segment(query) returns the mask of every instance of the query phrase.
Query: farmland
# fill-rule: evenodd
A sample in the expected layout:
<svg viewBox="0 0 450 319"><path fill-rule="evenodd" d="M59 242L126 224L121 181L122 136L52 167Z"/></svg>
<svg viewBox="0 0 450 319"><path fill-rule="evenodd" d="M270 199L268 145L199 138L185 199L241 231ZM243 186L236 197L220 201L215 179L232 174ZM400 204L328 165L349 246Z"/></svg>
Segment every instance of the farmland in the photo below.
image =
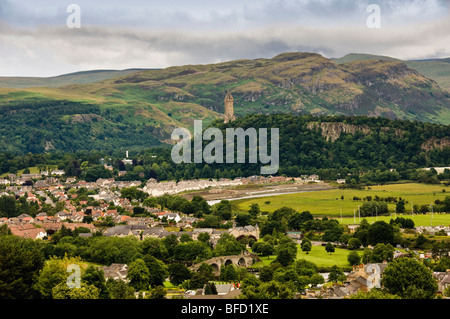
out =
<svg viewBox="0 0 450 319"><path fill-rule="evenodd" d="M330 267L334 265L337 265L341 267L346 267L350 266L347 259L350 250L342 248L335 248L335 252L331 254L327 253L324 246L313 246L311 251L307 254L301 250L300 245L298 245L297 249L297 253L296 260L303 259L312 262L320 267ZM258 257L263 261L261 262L257 263L253 266L256 268L263 266L268 265L273 262L276 257L275 255L270 255L272 256Z"/></svg>
<svg viewBox="0 0 450 319"><path fill-rule="evenodd" d="M417 215L411 216L411 212L413 205L429 205L437 200L444 200L450 190L450 188L442 185L431 185L412 183L404 183L402 184L397 184L373 186L362 190L348 189L337 189L271 196L248 199L238 200L234 202L237 208L243 210L248 210L251 205L257 203L262 211L272 212L284 206L287 206L299 211L310 211L314 216L319 217L342 218L343 224L351 224L358 221L358 207L363 205L364 201L362 199L368 196L375 198L376 195L381 198L392 197L401 198L406 200L406 216L413 217L417 226L422 225L430 225L431 221L431 215ZM434 213L433 216L433 225L450 223L450 215ZM389 213L395 213L395 203L392 202L388 204ZM388 220L392 217L384 216L378 216L379 220ZM378 217L375 216L366 218L370 221ZM362 200L353 200L354 196Z"/></svg>

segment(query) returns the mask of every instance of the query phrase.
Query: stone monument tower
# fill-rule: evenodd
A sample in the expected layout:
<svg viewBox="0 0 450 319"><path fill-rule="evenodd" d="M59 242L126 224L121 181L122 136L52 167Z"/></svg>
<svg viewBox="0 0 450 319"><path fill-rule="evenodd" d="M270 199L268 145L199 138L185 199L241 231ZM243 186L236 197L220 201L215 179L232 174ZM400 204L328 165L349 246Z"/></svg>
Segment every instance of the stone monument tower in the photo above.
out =
<svg viewBox="0 0 450 319"><path fill-rule="evenodd" d="M225 97L224 104L225 102L225 116L224 123L226 123L231 122L235 120L233 105L234 100L230 92L228 91Z"/></svg>

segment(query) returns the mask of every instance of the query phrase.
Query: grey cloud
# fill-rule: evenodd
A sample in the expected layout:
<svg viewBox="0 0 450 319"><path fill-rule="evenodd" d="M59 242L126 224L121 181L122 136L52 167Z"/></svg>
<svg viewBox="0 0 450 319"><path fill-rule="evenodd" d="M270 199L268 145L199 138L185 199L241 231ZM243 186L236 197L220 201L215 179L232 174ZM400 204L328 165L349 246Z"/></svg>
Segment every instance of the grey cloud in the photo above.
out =
<svg viewBox="0 0 450 319"><path fill-rule="evenodd" d="M405 6L411 11L400 12L400 21L405 21L406 17L413 15L418 6L425 6L428 17L436 16L440 8L446 8L446 1L420 0L399 2L392 12L386 9L394 6L393 1L381 1L383 16L383 28L374 30L365 27L366 14L363 0L357 7L354 1L344 0L318 1L300 0L296 2L288 1L267 1L262 4L252 1L239 6L234 1L230 7L213 7L200 10L201 14L196 14L193 9L184 12L181 7L171 11L167 7L155 8L155 12L143 11L137 18L138 22L147 17L155 20L142 26L132 22L132 11L113 16L118 9L111 7L102 11L109 17L104 17L97 22L85 25L83 21L94 21L97 13L82 11L82 29L67 29L64 22L56 25L20 26L0 21L0 50L2 54L0 69L3 74L50 76L70 71L105 68L118 69L138 67L146 68L163 67L174 65L211 63L235 59L269 58L283 52L292 51L318 52L328 57L339 57L351 52L360 52L386 55L407 59L450 56L450 19L445 15L438 19L418 20L411 19L406 25L394 25L384 22L395 17L394 11ZM334 11L339 13L347 23L326 20ZM304 8L302 12L297 23L296 9ZM0 10L8 3L0 0ZM198 1L194 3L197 7L202 4ZM163 19L165 24L159 24Z"/></svg>

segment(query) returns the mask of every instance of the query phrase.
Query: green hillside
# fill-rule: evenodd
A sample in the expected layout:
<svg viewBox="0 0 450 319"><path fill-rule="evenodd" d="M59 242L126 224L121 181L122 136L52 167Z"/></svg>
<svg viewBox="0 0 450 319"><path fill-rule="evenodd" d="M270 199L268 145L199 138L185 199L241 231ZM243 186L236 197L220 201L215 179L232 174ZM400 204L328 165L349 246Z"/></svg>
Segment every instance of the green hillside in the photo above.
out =
<svg viewBox="0 0 450 319"><path fill-rule="evenodd" d="M331 59L339 64L357 61L372 60L393 61L405 63L408 67L414 69L425 76L437 82L441 88L450 92L450 58L441 59L419 60L404 61L386 56L373 55L369 54L362 54L352 53L340 58Z"/></svg>
<svg viewBox="0 0 450 319"><path fill-rule="evenodd" d="M345 63L339 64L318 54L294 52L281 54L271 59L237 60L214 64L177 66L159 70L126 71L117 76L109 72L88 72L62 76L60 84L71 83L54 88L49 80L45 87L9 88L0 88L0 120L3 124L0 131L4 149L17 152L29 151L37 152L54 148L71 149L125 146L143 138L151 144L170 141L170 134L174 127L192 127L194 119L202 119L205 126L215 119L221 118L224 111L224 96L228 90L233 94L235 114L242 117L247 114L272 114L281 113L309 115L378 116L394 119L404 119L450 124L450 93L443 90L436 82L403 63L395 60L371 59L366 55L355 55L344 58ZM70 144L70 130L82 132L84 137ZM26 146L23 150L21 145L28 145L30 139L35 140L34 147ZM50 107L51 117L46 116ZM61 139L66 141L58 147ZM107 78L97 81L102 76Z"/></svg>

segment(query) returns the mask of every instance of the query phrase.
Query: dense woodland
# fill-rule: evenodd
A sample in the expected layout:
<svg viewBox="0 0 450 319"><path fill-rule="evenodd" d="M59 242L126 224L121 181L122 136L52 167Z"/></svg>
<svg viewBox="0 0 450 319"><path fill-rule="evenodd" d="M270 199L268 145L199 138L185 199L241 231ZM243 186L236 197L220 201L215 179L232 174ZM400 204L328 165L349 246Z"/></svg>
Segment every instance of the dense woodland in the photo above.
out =
<svg viewBox="0 0 450 319"><path fill-rule="evenodd" d="M390 120L385 118L328 116L324 117L298 116L287 114L274 115L248 115L230 124L225 124L218 120L211 125L224 131L227 127L258 128L280 128L280 167L277 174L293 177L309 174L318 174L322 180L332 180L345 177L349 186L404 180L411 180L429 183L436 183L450 179L450 171L440 175L433 170L426 172L418 168L446 166L450 166L450 146L425 150L421 146L431 139L440 139L450 136L450 126L400 120ZM249 164L247 155L245 164L193 164L175 164L171 159L171 146L164 144L157 146L148 146L145 130L137 129L131 132L128 128L116 134L129 134L115 140L114 130L105 130L103 134L109 134L106 139L88 137L89 126L101 123L93 121L88 123L50 125L55 111L49 106L47 115L35 116L27 116L37 131L33 131L18 122L8 122L2 130L4 152L0 153L0 173L16 173L18 170L36 166L41 170L53 165L65 170L67 176L76 176L89 181L116 176L118 171L127 171L126 175L117 179L126 180L146 180L152 177L160 181L202 178L230 178L260 175L261 163ZM369 135L357 130L354 134L343 134L333 142L323 137L320 130L310 129L306 126L312 122L337 122L368 127L370 131ZM46 150L30 148L33 140L37 146L42 135L41 128L48 125L60 133L51 132L51 139L58 140L71 146ZM15 141L20 141L27 153L18 154L10 150ZM129 153L134 164L126 166L122 161L129 146L135 150ZM102 164L113 165L114 172L106 170ZM137 143L142 143L141 147L135 148ZM74 114L80 111L73 107ZM128 140L127 145L121 138ZM205 147L210 141L204 141Z"/></svg>
<svg viewBox="0 0 450 319"><path fill-rule="evenodd" d="M111 116L110 112L100 110L99 106L78 102L49 100L42 98L24 102L22 101L10 102L6 105L1 105L0 124L0 146L3 151L12 154L41 153L57 150L65 152L71 152L79 150L111 150L117 148L125 148L134 146L132 141L140 141L140 146L146 147L160 144L151 127L130 123L121 123L122 119L119 113Z"/></svg>

